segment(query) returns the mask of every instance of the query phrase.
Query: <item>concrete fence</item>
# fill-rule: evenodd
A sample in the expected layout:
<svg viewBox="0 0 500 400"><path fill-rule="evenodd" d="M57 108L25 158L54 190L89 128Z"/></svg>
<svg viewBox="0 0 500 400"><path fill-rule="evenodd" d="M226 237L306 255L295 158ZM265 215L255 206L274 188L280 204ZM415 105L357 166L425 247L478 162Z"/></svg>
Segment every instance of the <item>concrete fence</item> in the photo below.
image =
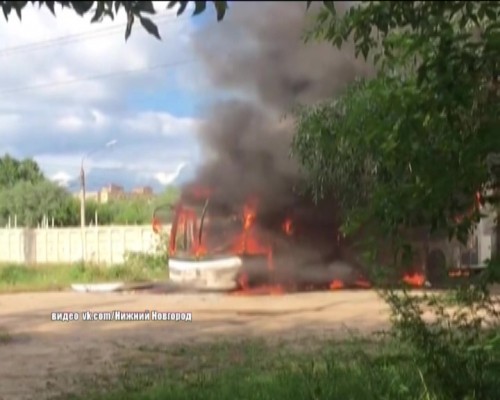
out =
<svg viewBox="0 0 500 400"><path fill-rule="evenodd" d="M13 228L0 229L0 262L26 263L31 264L54 263L69 263L83 260L92 262L106 264L112 264L123 263L126 253L131 252L156 253L161 245L159 236L154 233L151 226L104 226L80 228L41 228L35 229ZM169 227L165 227L167 232Z"/></svg>

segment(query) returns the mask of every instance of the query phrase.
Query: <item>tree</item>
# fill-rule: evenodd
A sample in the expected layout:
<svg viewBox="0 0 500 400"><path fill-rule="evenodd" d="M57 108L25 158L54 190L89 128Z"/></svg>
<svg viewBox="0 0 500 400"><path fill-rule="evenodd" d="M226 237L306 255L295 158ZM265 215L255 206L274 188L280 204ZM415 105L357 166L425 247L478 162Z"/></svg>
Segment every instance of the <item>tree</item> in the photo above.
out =
<svg viewBox="0 0 500 400"><path fill-rule="evenodd" d="M7 154L0 158L0 189L2 188L11 187L21 181L24 181L34 183L39 182L44 179L42 172L36 162L30 159L26 159L21 161L17 160Z"/></svg>
<svg viewBox="0 0 500 400"><path fill-rule="evenodd" d="M495 204L497 199L489 193L498 189L499 177L497 159L500 152L499 121L500 3L494 2L392 2L365 2L351 8L342 18L332 10L322 10L308 37L329 41L339 47L352 38L357 53L378 63L381 72L375 80L358 82L339 98L313 107L301 107L296 110L297 126L294 149L300 159L317 195L332 191L340 198L348 223L354 220L353 229L364 223L378 229L379 237L396 244L392 266L401 264L398 252L409 247L402 239L406 229L422 226L431 231L448 227L449 235L464 240L479 215L477 210L459 219L453 218L471 208L477 191L482 201ZM484 275L455 292L459 307L451 311L441 297L431 295L415 296L391 290L382 292L392 309L394 332L414 349L419 372L426 387L426 397L443 399L492 398L499 389L496 367L500 357L498 329L490 334L482 328L500 323L488 290L488 284L499 280L498 264L491 262ZM434 313L435 318L431 323L423 317L424 313Z"/></svg>
<svg viewBox="0 0 500 400"><path fill-rule="evenodd" d="M108 225L121 224L125 225L136 224L151 224L153 213L156 207L167 204L173 204L178 199L180 192L178 188L166 188L164 192L152 198L144 197L136 197L113 200L107 203L101 204L94 201L86 201L86 214L94 224L95 222L95 216L97 213L97 223L100 225ZM169 209L162 210L162 222L166 221L171 217ZM78 215L79 205L78 200L74 200L75 215Z"/></svg>
<svg viewBox="0 0 500 400"><path fill-rule="evenodd" d="M69 193L46 179L35 161L31 159L18 160L7 154L0 159L0 224L4 226L8 223L10 218L12 224L16 217L18 225L28 227L34 227L41 223L44 217L49 218L51 223L53 217L55 226L65 226L75 224L78 216L78 212Z"/></svg>
<svg viewBox="0 0 500 400"><path fill-rule="evenodd" d="M46 180L42 180L34 183L29 181L20 181L11 187L0 190L0 224L4 226L7 224L10 217L13 224L13 218L17 217L17 222L19 226L28 227L35 227L43 222L44 216L50 225L53 218L55 226L61 226L76 225L78 218L78 214L75 209L73 200L69 194L65 190Z"/></svg>
<svg viewBox="0 0 500 400"><path fill-rule="evenodd" d="M472 206L476 190L484 195L497 186L499 177L490 162L500 151L499 99L500 25L498 21L500 5L496 2L366 2L351 8L342 18L330 9L322 9L309 36L328 40L339 47L350 38L354 40L356 52L366 57L372 56L380 67L380 75L375 81L358 83L341 98L313 108L301 108L297 111L298 121L295 151L302 161L317 194L333 186L349 212L361 207L364 220L375 218L387 231L396 234L398 228L425 224L432 229L449 228L451 237L457 234L463 239L477 214L456 224L454 217Z"/></svg>

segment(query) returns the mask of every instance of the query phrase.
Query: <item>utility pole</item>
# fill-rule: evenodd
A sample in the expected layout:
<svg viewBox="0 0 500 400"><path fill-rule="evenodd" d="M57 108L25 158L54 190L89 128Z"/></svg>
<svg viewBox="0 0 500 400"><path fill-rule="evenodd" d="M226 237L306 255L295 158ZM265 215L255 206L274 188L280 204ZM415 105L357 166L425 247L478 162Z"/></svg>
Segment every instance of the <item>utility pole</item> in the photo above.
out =
<svg viewBox="0 0 500 400"><path fill-rule="evenodd" d="M80 208L81 230L81 239L82 259L82 263L85 263L86 259L86 234L85 229L86 225L85 216L85 202L86 198L85 183L85 174L83 165L84 159L82 157L80 172L80 182L81 186L80 201Z"/></svg>
<svg viewBox="0 0 500 400"><path fill-rule="evenodd" d="M86 231L85 233L86 223L85 207L86 201L86 185L84 165L85 158L90 156L90 155L107 148L114 146L117 142L117 140L111 140L102 147L98 148L93 151L89 153L81 159L80 172L80 204L81 234L82 256L82 262L85 262L86 254Z"/></svg>
<svg viewBox="0 0 500 400"><path fill-rule="evenodd" d="M85 202L86 198L85 179L85 173L83 165L83 158L82 161L80 171L80 183L81 187L80 198L80 212L81 226L83 229L86 225L85 216Z"/></svg>

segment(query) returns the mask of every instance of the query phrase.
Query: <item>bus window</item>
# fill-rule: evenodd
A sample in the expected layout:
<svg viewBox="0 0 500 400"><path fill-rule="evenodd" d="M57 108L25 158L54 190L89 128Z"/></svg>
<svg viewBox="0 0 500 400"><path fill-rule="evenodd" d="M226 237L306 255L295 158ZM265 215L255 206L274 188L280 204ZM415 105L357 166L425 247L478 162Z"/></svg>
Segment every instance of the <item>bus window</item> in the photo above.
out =
<svg viewBox="0 0 500 400"><path fill-rule="evenodd" d="M195 234L195 220L193 217L192 213L188 211L184 211L179 217L178 222L175 240L175 253L182 255L186 255L190 254L194 252Z"/></svg>

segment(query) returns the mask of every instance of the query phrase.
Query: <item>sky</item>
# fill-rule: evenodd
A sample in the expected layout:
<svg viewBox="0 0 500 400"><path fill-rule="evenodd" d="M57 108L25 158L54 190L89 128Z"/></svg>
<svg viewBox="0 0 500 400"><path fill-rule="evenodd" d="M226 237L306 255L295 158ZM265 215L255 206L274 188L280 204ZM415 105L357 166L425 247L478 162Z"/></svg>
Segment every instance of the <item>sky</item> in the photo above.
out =
<svg viewBox="0 0 500 400"><path fill-rule="evenodd" d="M26 5L21 23L15 14L0 24L0 36L3 40L0 49L0 155L7 153L17 158L33 158L39 164L46 176L63 184L73 191L77 191L80 165L83 159L87 180L87 190L94 190L111 183L122 185L129 191L132 187L149 185L159 192L167 185L188 180L204 157L195 135L203 120L202 109L213 96L204 83L203 70L192 46L192 37L201 26L217 22L212 10L193 18L189 9L180 18L175 15L176 10L166 10L166 2L154 2L157 13L154 17L163 40L159 41L145 32L137 21L127 43L124 38L126 16L121 10L112 22L109 18L98 24L90 24L91 15L83 18L68 10L56 8L57 19L48 10ZM178 178L171 181L180 169Z"/></svg>

